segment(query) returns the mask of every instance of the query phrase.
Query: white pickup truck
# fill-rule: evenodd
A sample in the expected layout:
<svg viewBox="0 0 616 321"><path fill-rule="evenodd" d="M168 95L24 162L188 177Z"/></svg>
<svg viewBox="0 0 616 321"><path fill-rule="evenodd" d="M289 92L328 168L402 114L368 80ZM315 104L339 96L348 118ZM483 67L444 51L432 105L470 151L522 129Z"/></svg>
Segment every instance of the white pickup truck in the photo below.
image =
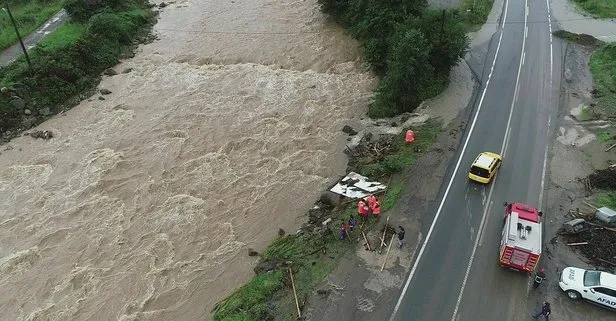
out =
<svg viewBox="0 0 616 321"><path fill-rule="evenodd" d="M586 270L574 267L567 267L562 271L559 282L559 286L571 299L576 300L582 298L598 305L612 309L616 311L616 275L604 272L591 270Z"/></svg>

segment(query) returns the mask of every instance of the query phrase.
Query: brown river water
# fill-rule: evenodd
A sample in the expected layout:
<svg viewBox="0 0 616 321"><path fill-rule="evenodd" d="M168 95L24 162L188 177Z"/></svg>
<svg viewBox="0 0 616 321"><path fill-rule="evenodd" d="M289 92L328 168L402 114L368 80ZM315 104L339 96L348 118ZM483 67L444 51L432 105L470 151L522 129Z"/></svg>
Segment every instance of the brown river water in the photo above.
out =
<svg viewBox="0 0 616 321"><path fill-rule="evenodd" d="M113 91L102 100L95 96L71 110L40 125L37 129L53 131L55 137L48 141L23 136L0 148L0 320L210 320L213 305L249 279L257 259L246 255L249 247L261 252L281 228L292 234L305 219L305 214L325 187L345 173L346 159L342 152L346 139L340 128L361 116L371 98L376 79L360 64L358 45L320 13L315 0L194 0L178 1L161 10L160 20L155 28L160 40L141 47L135 58L123 62L116 70L133 68L132 72L104 78L100 87Z"/></svg>

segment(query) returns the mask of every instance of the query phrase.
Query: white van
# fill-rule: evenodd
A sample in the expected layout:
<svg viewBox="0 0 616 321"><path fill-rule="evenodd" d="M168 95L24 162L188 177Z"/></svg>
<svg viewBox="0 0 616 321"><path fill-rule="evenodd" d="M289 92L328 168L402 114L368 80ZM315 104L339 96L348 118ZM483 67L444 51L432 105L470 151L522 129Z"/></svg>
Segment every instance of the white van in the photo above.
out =
<svg viewBox="0 0 616 321"><path fill-rule="evenodd" d="M604 272L571 267L567 267L562 271L559 284L562 290L566 292L569 298L576 300L582 298L596 304L612 309L616 310L616 275Z"/></svg>

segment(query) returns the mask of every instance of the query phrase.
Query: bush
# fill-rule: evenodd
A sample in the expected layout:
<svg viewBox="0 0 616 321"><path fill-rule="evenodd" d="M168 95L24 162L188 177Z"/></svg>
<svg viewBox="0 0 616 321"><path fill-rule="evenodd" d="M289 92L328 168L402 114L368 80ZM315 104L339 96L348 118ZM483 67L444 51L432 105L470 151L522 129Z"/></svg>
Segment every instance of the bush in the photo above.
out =
<svg viewBox="0 0 616 321"><path fill-rule="evenodd" d="M403 26L389 42L392 49L387 62L388 68L386 73L381 80L378 87L374 103L370 106L369 113L370 117L387 117L414 110L427 95L425 89L429 86L428 82L433 78L429 75L434 75L434 69L430 64L430 55L431 45L419 30Z"/></svg>
<svg viewBox="0 0 616 321"><path fill-rule="evenodd" d="M104 11L117 12L129 10L133 8L144 8L148 7L148 0L65 0L64 7L73 20L84 22L86 21L91 17L99 13Z"/></svg>
<svg viewBox="0 0 616 321"><path fill-rule="evenodd" d="M96 86L102 71L116 64L121 56L130 49L129 44L142 34L154 20L151 12L133 7L130 11L114 12L105 10L92 16L86 25L77 24L67 27L64 34L54 37L61 43L46 42L31 51L32 70L29 70L22 59L8 67L1 69L0 87L11 87L25 102L35 116L38 109L48 108L53 112L58 110L58 106L65 104L74 97ZM13 98L3 94L0 98L0 132L34 125L34 123L22 124L20 111L9 101ZM107 4L120 5L112 1L104 1ZM93 1L92 4L99 4L103 1ZM36 121L43 121L37 117Z"/></svg>
<svg viewBox="0 0 616 321"><path fill-rule="evenodd" d="M434 96L444 89L451 69L465 53L468 47L468 41L461 18L456 10L438 11L427 9L427 1L423 0L318 0L322 11L331 15L338 21L347 27L350 34L362 43L364 58L382 78L377 88L375 100L369 109L368 116L373 117L387 117L406 112L411 112L424 100Z"/></svg>

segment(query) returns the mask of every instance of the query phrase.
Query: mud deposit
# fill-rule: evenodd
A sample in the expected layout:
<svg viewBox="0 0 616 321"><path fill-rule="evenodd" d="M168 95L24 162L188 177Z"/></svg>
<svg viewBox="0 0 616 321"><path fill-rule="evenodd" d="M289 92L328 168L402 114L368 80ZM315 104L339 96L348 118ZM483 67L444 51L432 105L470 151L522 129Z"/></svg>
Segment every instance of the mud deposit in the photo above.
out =
<svg viewBox="0 0 616 321"><path fill-rule="evenodd" d="M346 160L342 151L347 138L340 128L365 110L376 80L358 64L358 46L320 14L315 1L213 1L195 1L175 1L163 9L156 29L160 40L141 48L136 57L115 68L119 71L132 67L132 72L104 78L100 87L112 91L101 100L97 96L36 128L53 131L54 138L45 140L24 136L15 139L0 149L0 270L0 320L209 320L212 305L249 279L256 259L247 255L247 247L261 251L281 228L292 232L326 184L344 174Z"/></svg>

